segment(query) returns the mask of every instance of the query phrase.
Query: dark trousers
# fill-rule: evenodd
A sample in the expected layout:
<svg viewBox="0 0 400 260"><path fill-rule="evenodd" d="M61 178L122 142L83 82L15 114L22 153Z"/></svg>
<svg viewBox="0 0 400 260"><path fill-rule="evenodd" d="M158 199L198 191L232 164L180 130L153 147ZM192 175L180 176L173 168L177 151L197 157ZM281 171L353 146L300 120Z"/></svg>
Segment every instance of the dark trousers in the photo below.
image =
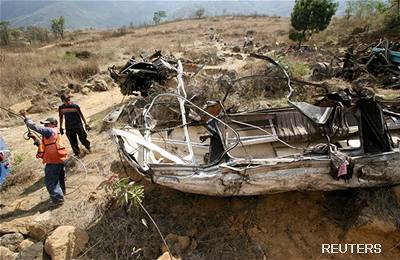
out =
<svg viewBox="0 0 400 260"><path fill-rule="evenodd" d="M60 163L58 164L46 164L45 169L45 185L52 201L55 202L59 202L64 200L64 195L66 191L65 188L65 165L64 163Z"/></svg>
<svg viewBox="0 0 400 260"><path fill-rule="evenodd" d="M86 149L90 149L90 143L87 139L87 134L83 128L83 127L80 128L66 129L66 135L69 141L73 151L76 156L77 156L80 154L80 150L78 142L78 136L80 141L83 145L84 145Z"/></svg>

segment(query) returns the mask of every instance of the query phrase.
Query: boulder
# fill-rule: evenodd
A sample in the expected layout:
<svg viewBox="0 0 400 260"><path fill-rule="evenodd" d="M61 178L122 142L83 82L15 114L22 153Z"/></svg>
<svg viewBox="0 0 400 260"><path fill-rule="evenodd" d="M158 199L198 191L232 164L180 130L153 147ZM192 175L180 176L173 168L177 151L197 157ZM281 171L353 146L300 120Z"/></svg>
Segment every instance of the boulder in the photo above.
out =
<svg viewBox="0 0 400 260"><path fill-rule="evenodd" d="M38 243L33 243L33 244L23 249L16 257L16 259L21 260L27 260L25 259L34 260L42 260L43 258L43 243L41 242L36 242Z"/></svg>
<svg viewBox="0 0 400 260"><path fill-rule="evenodd" d="M54 217L52 213L52 211L47 211L41 214L36 214L29 223L28 222L26 226L28 233L29 237L39 241L43 241L47 236L50 232L50 231L55 229L56 227L54 221Z"/></svg>
<svg viewBox="0 0 400 260"><path fill-rule="evenodd" d="M17 253L12 252L12 251L5 247L1 246L0 247L0 259L5 260L12 260L16 259Z"/></svg>
<svg viewBox="0 0 400 260"><path fill-rule="evenodd" d="M24 239L23 235L19 233L12 233L10 234L6 234L1 237L0 238L0 246L6 247L12 251L16 251L18 249L19 245Z"/></svg>
<svg viewBox="0 0 400 260"><path fill-rule="evenodd" d="M30 113L39 113L47 111L49 111L51 106L49 100L45 96L38 94L40 95L36 95L31 99L31 103L32 105L27 111Z"/></svg>
<svg viewBox="0 0 400 260"><path fill-rule="evenodd" d="M60 226L46 239L45 244L45 251L50 255L53 260L70 259L75 257L81 252L82 252L89 240L89 236L84 230L77 228L73 226Z"/></svg>
<svg viewBox="0 0 400 260"><path fill-rule="evenodd" d="M27 224L27 228L30 237L36 240L41 241L45 239L48 233L48 228L44 225L43 224L32 221L32 222Z"/></svg>
<svg viewBox="0 0 400 260"><path fill-rule="evenodd" d="M90 91L91 90L87 87L83 87L81 90L81 93L84 95L88 95Z"/></svg>
<svg viewBox="0 0 400 260"><path fill-rule="evenodd" d="M9 233L20 233L24 235L28 235L27 224L31 222L33 218L33 216L26 216L28 217L24 217L12 220L8 222L6 222L0 223L0 235L6 234Z"/></svg>
<svg viewBox="0 0 400 260"><path fill-rule="evenodd" d="M31 106L32 105L30 100L26 100L26 101L14 104L15 105L10 106L10 108L13 112L14 111L18 112L22 110L26 110L30 108Z"/></svg>
<svg viewBox="0 0 400 260"><path fill-rule="evenodd" d="M232 49L233 52L240 52L240 47L238 46L234 46Z"/></svg>
<svg viewBox="0 0 400 260"><path fill-rule="evenodd" d="M70 89L72 93L77 93L81 92L82 87L83 86L77 83L70 83L67 85L68 89Z"/></svg>
<svg viewBox="0 0 400 260"><path fill-rule="evenodd" d="M101 79L96 79L95 82L95 84L93 88L94 91L106 91L108 90L108 86L105 80Z"/></svg>
<svg viewBox="0 0 400 260"><path fill-rule="evenodd" d="M35 242L31 239L28 238L28 239L23 240L19 245L19 251L25 250L24 249L29 247L35 244Z"/></svg>

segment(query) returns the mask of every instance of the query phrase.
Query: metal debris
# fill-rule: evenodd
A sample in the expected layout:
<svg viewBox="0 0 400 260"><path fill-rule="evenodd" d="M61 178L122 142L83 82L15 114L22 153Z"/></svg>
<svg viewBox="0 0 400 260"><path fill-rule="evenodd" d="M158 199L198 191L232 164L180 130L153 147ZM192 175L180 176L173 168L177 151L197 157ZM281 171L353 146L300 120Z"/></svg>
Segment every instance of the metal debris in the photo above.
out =
<svg viewBox="0 0 400 260"><path fill-rule="evenodd" d="M333 77L340 77L349 81L353 81L366 74L374 78L376 82L387 88L392 88L396 89L400 88L400 42L390 42L385 39L358 51L354 46L350 46L342 57L334 57L330 63L322 62L316 63L311 67L312 73L312 79L317 81Z"/></svg>
<svg viewBox="0 0 400 260"><path fill-rule="evenodd" d="M121 68L117 68L115 65L109 68L108 68L111 77L119 86L123 95L138 95L139 93L144 97L148 97L154 87L160 86L158 84L164 85L166 81L176 76L176 70L177 65L176 60L172 57L162 56L161 51L157 51L149 57L138 59L133 55L128 62Z"/></svg>

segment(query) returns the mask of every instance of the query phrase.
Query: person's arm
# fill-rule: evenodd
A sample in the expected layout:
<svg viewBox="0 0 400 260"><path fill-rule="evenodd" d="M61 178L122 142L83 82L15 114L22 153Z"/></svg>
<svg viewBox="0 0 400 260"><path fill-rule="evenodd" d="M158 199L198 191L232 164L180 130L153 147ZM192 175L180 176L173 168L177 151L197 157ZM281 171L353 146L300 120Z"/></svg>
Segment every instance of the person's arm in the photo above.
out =
<svg viewBox="0 0 400 260"><path fill-rule="evenodd" d="M83 122L85 126L85 128L89 128L89 126L86 121L86 120L82 112L81 111L80 107L78 106L77 105L77 109L81 119Z"/></svg>
<svg viewBox="0 0 400 260"><path fill-rule="evenodd" d="M53 134L51 130L47 128L43 127L40 126L34 123L32 119L25 117L24 121L28 128L40 134L46 138L50 138L52 135Z"/></svg>
<svg viewBox="0 0 400 260"><path fill-rule="evenodd" d="M63 114L61 108L59 108L59 118L60 126L59 130L60 128L60 133L63 134L64 134L63 123Z"/></svg>

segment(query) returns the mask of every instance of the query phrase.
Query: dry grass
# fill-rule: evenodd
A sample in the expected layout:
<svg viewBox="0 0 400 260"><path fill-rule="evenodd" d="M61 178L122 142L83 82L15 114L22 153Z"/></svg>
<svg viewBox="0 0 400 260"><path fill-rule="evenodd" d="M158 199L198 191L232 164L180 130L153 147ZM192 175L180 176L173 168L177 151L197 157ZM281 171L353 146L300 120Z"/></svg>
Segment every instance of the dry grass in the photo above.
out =
<svg viewBox="0 0 400 260"><path fill-rule="evenodd" d="M0 74L1 79L0 86L0 104L5 105L9 105L28 98L37 93L43 93L44 89L38 83L46 78L49 84L47 90L54 90L60 87L60 86L73 80L84 80L85 78L98 72L98 65L96 59L90 59L87 61L80 61L79 59L67 57L63 48L48 48L50 49L40 50L38 49L23 53L6 52L0 62L1 67Z"/></svg>
<svg viewBox="0 0 400 260"><path fill-rule="evenodd" d="M105 69L109 66L116 63L123 63L130 55L150 54L157 49L163 50L164 53L178 55L186 50L196 48L196 41L204 41L212 28L221 35L224 41L234 44L239 38L240 42L249 28L256 31L255 40L261 43L270 43L276 39L270 36L282 34L282 30L288 29L288 21L265 17L225 17L223 18L210 18L198 20L189 20L167 23L157 26L151 26L139 28L128 28L115 32L88 30L69 33L64 41L53 43L43 49L36 46L30 46L1 49L0 62L0 76L2 80L0 84L0 104L7 106L27 99L37 93L43 93L43 87L39 87L39 82L46 78L49 84L46 90L53 91L59 89L61 85L73 81L83 81L89 76ZM70 55L66 55L67 51L73 52L84 50L95 54L87 60L80 60Z"/></svg>
<svg viewBox="0 0 400 260"><path fill-rule="evenodd" d="M192 58L207 61L211 60L211 64L218 64L216 51L211 48L208 49L209 57L202 57L198 54L204 51L204 45L199 49L200 44L207 42L211 32L216 32L223 41L223 45L228 49L235 45L242 46L243 38L248 30L254 31L254 42L258 47L265 46L269 48L285 48L290 42L287 38L290 22L288 18L260 17L228 17L223 17L188 20L164 23L158 26L146 26L138 28L126 28L114 31L83 30L68 34L65 41L51 44L55 45L41 50L34 46L1 49L0 62L0 76L2 80L0 84L0 104L9 105L28 98L34 94L43 92L38 83L45 77L49 82L48 90L54 91L64 84L73 81L83 82L89 76L100 71L104 71L113 64L121 65L131 56L147 55L151 54L156 50L162 50L164 54L172 54L179 58ZM312 37L309 45L337 44L339 38L353 30L344 20L334 19L329 27L323 32ZM309 73L308 68L309 64L305 63L303 57L294 57L289 55L283 58L282 62L287 65L293 76L298 77L305 77ZM66 55L68 51L72 52L81 51L88 51L95 54L88 59L80 60L72 55ZM312 53L307 59L324 59ZM298 61L303 58L303 62Z"/></svg>

